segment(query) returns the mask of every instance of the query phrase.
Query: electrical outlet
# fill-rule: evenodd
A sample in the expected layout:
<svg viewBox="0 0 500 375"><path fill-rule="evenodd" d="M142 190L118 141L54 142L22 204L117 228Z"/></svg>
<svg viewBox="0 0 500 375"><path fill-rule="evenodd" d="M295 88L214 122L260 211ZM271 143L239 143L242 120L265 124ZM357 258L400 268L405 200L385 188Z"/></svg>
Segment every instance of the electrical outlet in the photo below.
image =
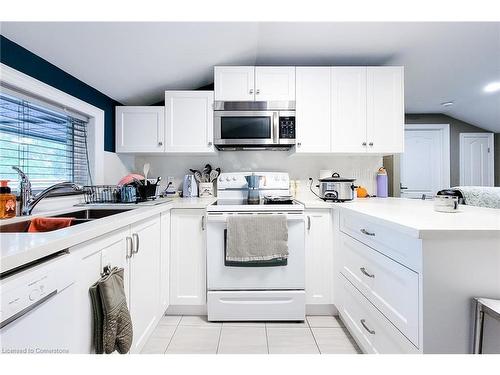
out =
<svg viewBox="0 0 500 375"><path fill-rule="evenodd" d="M176 187L175 186L175 178L173 176L169 176L167 177L166 186L168 186L167 192L175 192Z"/></svg>

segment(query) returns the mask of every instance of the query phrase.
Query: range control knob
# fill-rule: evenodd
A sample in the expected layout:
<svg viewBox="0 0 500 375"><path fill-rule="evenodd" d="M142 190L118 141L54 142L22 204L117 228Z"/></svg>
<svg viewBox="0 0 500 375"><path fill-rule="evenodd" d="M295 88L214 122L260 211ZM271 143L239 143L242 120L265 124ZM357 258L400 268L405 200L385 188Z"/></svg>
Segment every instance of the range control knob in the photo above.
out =
<svg viewBox="0 0 500 375"><path fill-rule="evenodd" d="M232 177L232 180L235 181L238 179L236 177Z"/></svg>
<svg viewBox="0 0 500 375"><path fill-rule="evenodd" d="M227 176L225 180L228 182L230 181L230 178L228 177Z"/></svg>

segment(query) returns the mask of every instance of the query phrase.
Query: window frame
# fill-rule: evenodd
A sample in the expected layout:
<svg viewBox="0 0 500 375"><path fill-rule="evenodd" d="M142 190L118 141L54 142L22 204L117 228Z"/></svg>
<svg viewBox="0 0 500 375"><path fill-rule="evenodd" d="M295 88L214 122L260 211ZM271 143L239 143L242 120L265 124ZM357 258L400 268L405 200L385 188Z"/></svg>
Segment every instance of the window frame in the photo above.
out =
<svg viewBox="0 0 500 375"><path fill-rule="evenodd" d="M36 98L40 98L43 102L53 103L57 106L76 112L88 117L88 128L87 143L89 158L89 165L92 176L92 180L94 184L102 184L104 179L104 110L96 107L82 100L75 97L14 69L0 62L0 81L9 87ZM65 193L57 194L53 196L70 195Z"/></svg>

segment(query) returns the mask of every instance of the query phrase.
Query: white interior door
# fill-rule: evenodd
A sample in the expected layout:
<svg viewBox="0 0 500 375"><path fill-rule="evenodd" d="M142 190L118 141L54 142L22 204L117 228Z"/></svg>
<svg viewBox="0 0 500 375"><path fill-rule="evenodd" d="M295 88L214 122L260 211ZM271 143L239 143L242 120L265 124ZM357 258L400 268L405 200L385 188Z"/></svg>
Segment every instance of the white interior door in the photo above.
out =
<svg viewBox="0 0 500 375"><path fill-rule="evenodd" d="M405 130L405 150L401 157L401 197L408 198L420 198L425 194L426 197L431 198L440 190L448 188L450 183L449 160L449 129L448 125L415 125L413 126L407 126Z"/></svg>
<svg viewBox="0 0 500 375"><path fill-rule="evenodd" d="M460 133L460 186L494 186L494 143L493 133Z"/></svg>

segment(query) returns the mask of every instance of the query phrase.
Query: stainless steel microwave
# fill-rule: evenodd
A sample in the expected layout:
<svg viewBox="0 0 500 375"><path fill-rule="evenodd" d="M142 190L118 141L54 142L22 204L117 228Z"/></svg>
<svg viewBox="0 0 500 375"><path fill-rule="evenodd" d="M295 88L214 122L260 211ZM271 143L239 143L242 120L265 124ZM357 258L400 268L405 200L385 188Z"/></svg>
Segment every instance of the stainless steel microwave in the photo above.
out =
<svg viewBox="0 0 500 375"><path fill-rule="evenodd" d="M223 150L242 150L265 149L279 150L288 149L295 144L295 102L216 102L214 114L214 143L217 148Z"/></svg>

